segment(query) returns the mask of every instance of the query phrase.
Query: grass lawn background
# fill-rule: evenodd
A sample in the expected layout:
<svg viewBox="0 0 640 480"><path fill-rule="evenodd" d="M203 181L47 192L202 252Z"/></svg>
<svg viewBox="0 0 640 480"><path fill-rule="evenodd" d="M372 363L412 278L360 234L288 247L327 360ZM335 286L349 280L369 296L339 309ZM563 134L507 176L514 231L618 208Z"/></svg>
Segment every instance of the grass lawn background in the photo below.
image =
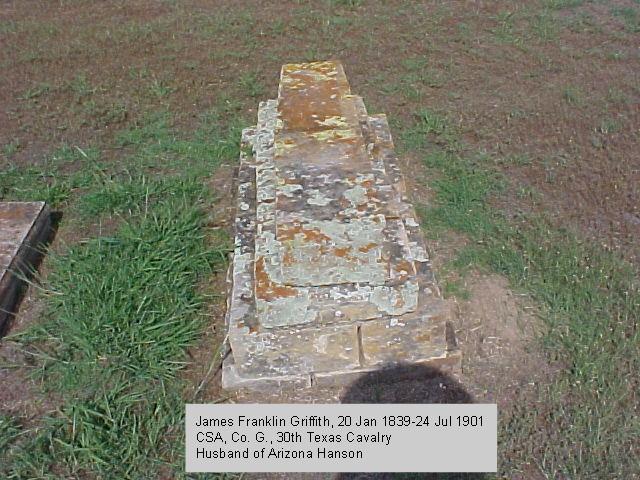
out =
<svg viewBox="0 0 640 480"><path fill-rule="evenodd" d="M439 253L438 273L446 295L465 303L474 293L468 286L476 274L500 274L531 304L542 328L527 341L553 369L554 375L514 394L500 407L500 475L509 478L632 478L640 472L638 404L640 360L638 271L640 248L639 63L640 5L637 1L552 0L525 2L420 2L344 1L290 2L25 0L0 6L0 106L0 198L4 200L47 200L61 215L58 233L18 325L0 344L0 379L6 386L29 382L30 388L0 394L0 475L10 478L183 478L182 409L202 379L189 374L194 350L207 350L211 359L217 347L210 330L224 293L220 279L229 249L228 223L212 216L232 180L229 166L236 161L241 127L253 123L258 101L275 96L282 63L333 58L342 60L354 91L363 96L371 113L386 112L410 182L421 187L413 196L432 244L453 246Z"/></svg>

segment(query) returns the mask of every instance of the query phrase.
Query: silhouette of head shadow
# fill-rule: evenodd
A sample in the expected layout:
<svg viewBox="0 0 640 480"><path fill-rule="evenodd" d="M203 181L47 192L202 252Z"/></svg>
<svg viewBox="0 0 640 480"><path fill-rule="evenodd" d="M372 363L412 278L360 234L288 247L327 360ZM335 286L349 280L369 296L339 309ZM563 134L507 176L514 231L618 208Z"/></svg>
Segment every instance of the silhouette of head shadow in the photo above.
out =
<svg viewBox="0 0 640 480"><path fill-rule="evenodd" d="M365 374L345 389L340 398L342 403L473 403L473 398L455 378L437 368L429 366L416 364L394 364L372 372Z"/></svg>
<svg viewBox="0 0 640 480"><path fill-rule="evenodd" d="M429 366L416 364L394 364L364 375L346 388L340 397L341 403L473 403L473 397L467 392L462 384L449 374L437 368ZM336 476L335 480L465 480L482 480L487 478L485 474L471 473L341 473Z"/></svg>

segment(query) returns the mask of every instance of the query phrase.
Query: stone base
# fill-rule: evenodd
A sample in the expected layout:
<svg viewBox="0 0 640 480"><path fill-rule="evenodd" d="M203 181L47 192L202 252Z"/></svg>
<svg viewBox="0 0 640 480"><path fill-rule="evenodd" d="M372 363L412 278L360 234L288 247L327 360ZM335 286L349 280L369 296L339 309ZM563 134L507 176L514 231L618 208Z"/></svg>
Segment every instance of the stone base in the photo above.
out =
<svg viewBox="0 0 640 480"><path fill-rule="evenodd" d="M375 367L359 367L347 370L339 370L324 372L272 376L250 375L240 373L236 365L231 350L227 349L227 353L222 365L222 388L228 390L252 390L266 392L290 391L300 389L327 388L341 388L354 383L364 376L394 365L393 363L389 363ZM462 355L457 346L456 340L450 332L447 336L448 349L441 357L426 358L412 362L408 365L417 366L431 367L446 373L461 374L461 365ZM416 368L415 373L420 372Z"/></svg>
<svg viewBox="0 0 640 480"><path fill-rule="evenodd" d="M42 252L38 247L46 241L50 233L50 211L44 202L0 202L0 336L4 334L9 326L9 322L15 313L16 304L19 300L24 282L21 277L29 277Z"/></svg>

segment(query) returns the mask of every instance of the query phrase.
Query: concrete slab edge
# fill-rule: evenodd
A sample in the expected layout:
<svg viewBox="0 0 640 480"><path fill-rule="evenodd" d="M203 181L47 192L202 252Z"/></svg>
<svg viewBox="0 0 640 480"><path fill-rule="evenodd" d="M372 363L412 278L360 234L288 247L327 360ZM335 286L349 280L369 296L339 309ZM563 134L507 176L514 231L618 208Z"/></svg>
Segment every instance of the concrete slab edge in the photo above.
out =
<svg viewBox="0 0 640 480"><path fill-rule="evenodd" d="M43 253L41 247L47 240L51 232L51 216L49 207L44 202L40 202L42 206L29 231L0 281L0 337L5 334L10 324L11 319L15 316L15 309L25 282L20 276L29 278L31 270Z"/></svg>

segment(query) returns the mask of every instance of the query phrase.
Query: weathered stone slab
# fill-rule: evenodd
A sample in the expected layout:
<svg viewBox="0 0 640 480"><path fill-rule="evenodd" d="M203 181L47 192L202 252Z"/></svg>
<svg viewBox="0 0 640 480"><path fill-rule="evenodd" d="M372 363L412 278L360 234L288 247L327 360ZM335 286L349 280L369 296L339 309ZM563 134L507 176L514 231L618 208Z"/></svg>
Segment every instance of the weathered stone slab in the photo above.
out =
<svg viewBox="0 0 640 480"><path fill-rule="evenodd" d="M49 233L50 217L48 210L44 202L0 202L0 334L3 334L14 311L15 305L18 299L22 282L20 276L27 275L32 268L34 260L38 258L39 254L38 246L46 239Z"/></svg>
<svg viewBox="0 0 640 480"><path fill-rule="evenodd" d="M230 290L227 318L233 361L228 378L263 379L315 374L322 378L334 372L352 372L387 363L447 358L451 349L445 342L444 326L446 319L413 208L405 199L405 189L385 115L369 116L360 97L352 95L342 66L336 61L286 65L282 69L278 99L260 103L256 128L244 130L238 180L238 200L234 261L229 272Z"/></svg>
<svg viewBox="0 0 640 480"><path fill-rule="evenodd" d="M400 359L409 363L426 361L430 359L445 358L449 350L449 346L446 341L446 322L449 317L449 313L443 305L437 303L429 307L433 311L424 311L420 316L391 316L362 323L360 327L362 363L366 366L372 366L383 365L396 362Z"/></svg>
<svg viewBox="0 0 640 480"><path fill-rule="evenodd" d="M235 343L233 354L236 366L240 371L258 378L273 376L304 374L316 371L327 371L356 368L360 366L357 325L342 324L344 325L332 325L315 328L293 329L264 329L253 334L237 337L245 341Z"/></svg>

